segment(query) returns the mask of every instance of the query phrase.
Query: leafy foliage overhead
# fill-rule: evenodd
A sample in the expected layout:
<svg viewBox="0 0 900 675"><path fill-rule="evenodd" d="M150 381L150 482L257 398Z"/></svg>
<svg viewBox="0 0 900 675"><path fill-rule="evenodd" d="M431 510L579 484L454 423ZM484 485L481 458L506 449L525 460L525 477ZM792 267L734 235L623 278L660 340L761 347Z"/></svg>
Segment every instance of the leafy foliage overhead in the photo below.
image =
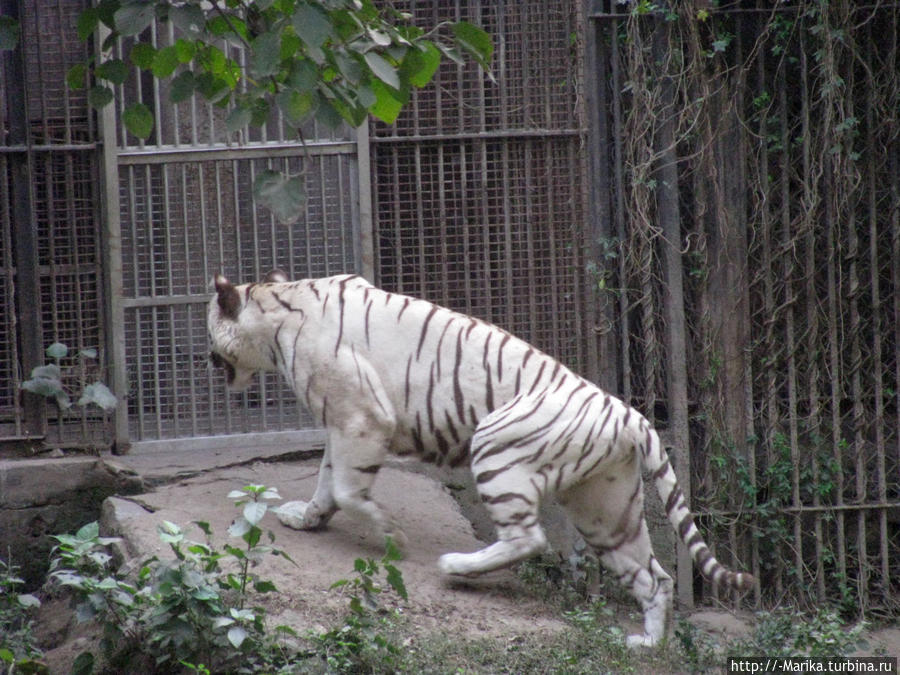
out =
<svg viewBox="0 0 900 675"><path fill-rule="evenodd" d="M198 0L103 0L80 14L76 30L86 41L101 24L110 30L101 47L101 57L74 66L66 77L71 88L90 86L89 101L99 109L113 100L114 85L123 84L134 66L170 83L170 98L176 103L198 93L212 103L230 109L226 125L230 132L248 125L262 126L276 108L295 129L312 118L333 127L343 120L358 127L369 113L390 124L396 119L412 88L428 85L444 56L460 64L468 55L487 71L494 48L486 31L468 22L442 23L428 32L410 23L410 15L390 8L378 9L371 0L220 0L211 3ZM143 103L132 103L123 111L123 122L130 133L140 138L150 138L154 122L153 112ZM155 20L175 25L175 43L159 47L151 41L150 28ZM119 58L111 56L113 46L120 37L133 39L128 53ZM246 60L238 64L223 47L227 44L244 49Z"/></svg>

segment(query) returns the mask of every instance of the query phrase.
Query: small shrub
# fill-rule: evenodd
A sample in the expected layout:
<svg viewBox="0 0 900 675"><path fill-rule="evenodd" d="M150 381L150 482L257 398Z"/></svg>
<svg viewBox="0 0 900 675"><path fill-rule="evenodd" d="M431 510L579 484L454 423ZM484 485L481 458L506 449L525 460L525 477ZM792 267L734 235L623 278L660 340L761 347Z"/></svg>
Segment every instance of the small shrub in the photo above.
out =
<svg viewBox="0 0 900 675"><path fill-rule="evenodd" d="M17 567L0 559L0 664L5 664L11 673L17 669L23 672L42 672L40 665L35 660L41 657L41 653L34 641L32 613L41 603L34 595L18 593L18 589L24 584L24 580L17 576Z"/></svg>
<svg viewBox="0 0 900 675"><path fill-rule="evenodd" d="M266 633L264 608L247 606L251 591L264 594L276 590L274 584L251 572L251 566L268 554L290 558L282 551L260 543L263 533L259 525L268 508L268 500L280 498L275 489L252 485L228 495L242 511L229 529L229 534L244 541L243 548L227 544L217 551L210 542L212 533L208 522L195 523L207 537L205 542L190 541L179 526L166 520L159 527L159 536L169 547L175 559L151 558L143 563L134 579L111 569L111 558L105 548L117 539L100 537L97 522L85 526L73 535L57 535L50 575L51 582L73 590L80 601L76 609L78 620L95 620L103 627L102 649L111 668L128 667L131 673L139 663L143 672L172 672L175 663L202 673L206 669L241 672L241 664L253 661L247 655L272 653L276 640ZM79 657L81 672L91 673L95 666L95 655L86 652ZM269 532L270 544L275 537Z"/></svg>
<svg viewBox="0 0 900 675"><path fill-rule="evenodd" d="M841 620L838 611L825 607L812 614L799 614L795 612L763 612L759 614L755 631L751 637L733 645L732 653L744 655L763 655L777 657L836 657L849 655L863 643L861 636L866 624L862 621L848 627Z"/></svg>
<svg viewBox="0 0 900 675"><path fill-rule="evenodd" d="M354 563L355 576L350 579L343 579L333 583L331 589L340 589L349 595L349 611L342 624L324 633L310 636L330 671L343 672L391 672L398 664L401 653L400 648L385 635L388 622L378 615L380 608L377 597L385 590L377 581L380 571L384 570L386 583L400 597L406 601L408 595L401 572L393 563L401 559L402 555L391 539L386 538L386 551L379 563L372 559L357 558Z"/></svg>
<svg viewBox="0 0 900 675"><path fill-rule="evenodd" d="M78 406L95 405L106 412L116 407L117 399L107 386L98 380L91 381L87 374L89 370L97 370L94 366L98 356L96 349L83 349L76 353L77 360L75 365L63 366L62 361L70 356L68 346L57 342L46 348L45 353L52 361L32 369L31 377L20 385L22 389L44 397L55 402L61 410L67 410L72 407L72 396L78 394ZM74 390L64 382L72 379L78 380L78 388Z"/></svg>

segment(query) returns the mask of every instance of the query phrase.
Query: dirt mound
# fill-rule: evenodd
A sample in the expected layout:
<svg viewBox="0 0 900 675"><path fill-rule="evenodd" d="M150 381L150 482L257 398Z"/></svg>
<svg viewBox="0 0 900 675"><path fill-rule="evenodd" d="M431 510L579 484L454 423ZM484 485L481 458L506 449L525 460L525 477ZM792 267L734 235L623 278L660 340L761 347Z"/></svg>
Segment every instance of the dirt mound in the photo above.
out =
<svg viewBox="0 0 900 675"><path fill-rule="evenodd" d="M447 489L433 479L401 468L384 467L373 489L373 497L390 508L410 539L404 560L399 564L410 596L405 611L424 627L463 627L484 634L560 629L565 625L539 602L524 600L513 572L501 571L468 582L448 580L437 572L437 558L448 551L470 552L483 547ZM228 541L227 529L237 512L226 497L230 491L253 483L277 487L285 500L310 499L315 489L318 460L286 463L260 463L212 471L128 500L113 498L106 503L103 523L108 532L123 536L129 554L138 558L168 555L168 546L160 540L156 526L165 519L178 524L201 541L201 530L188 527L193 520L209 522L217 545ZM294 531L280 524L274 516L267 515L262 526L275 534L275 546L285 551L297 564L271 556L258 571L279 588L278 608L291 625L300 630L324 624L329 614L346 611L346 599L330 589L335 581L352 576L354 560L361 557L381 558L384 545L367 525L342 512L338 512L324 531Z"/></svg>

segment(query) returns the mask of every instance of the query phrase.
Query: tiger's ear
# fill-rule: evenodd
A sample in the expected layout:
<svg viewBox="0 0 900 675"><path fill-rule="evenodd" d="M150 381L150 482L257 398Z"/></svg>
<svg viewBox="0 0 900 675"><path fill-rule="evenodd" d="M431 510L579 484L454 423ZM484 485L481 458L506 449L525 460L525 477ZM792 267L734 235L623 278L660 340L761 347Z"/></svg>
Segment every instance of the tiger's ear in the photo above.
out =
<svg viewBox="0 0 900 675"><path fill-rule="evenodd" d="M217 274L214 281L217 294L217 302L224 317L233 320L237 319L241 306L240 296L235 287L221 274Z"/></svg>
<svg viewBox="0 0 900 675"><path fill-rule="evenodd" d="M264 278L263 283L280 283L289 281L287 274L283 271L279 269L275 269L266 274Z"/></svg>

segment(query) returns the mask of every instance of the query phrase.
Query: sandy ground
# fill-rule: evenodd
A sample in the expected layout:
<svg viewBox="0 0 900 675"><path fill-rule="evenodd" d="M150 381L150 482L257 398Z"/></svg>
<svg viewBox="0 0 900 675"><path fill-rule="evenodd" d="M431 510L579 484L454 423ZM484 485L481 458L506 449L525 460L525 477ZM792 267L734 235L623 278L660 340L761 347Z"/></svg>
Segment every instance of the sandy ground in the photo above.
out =
<svg viewBox="0 0 900 675"><path fill-rule="evenodd" d="M409 542L404 560L399 564L410 595L404 609L420 623L444 626L449 615L482 631L561 629L562 623L540 604L525 602L515 590L517 582L511 571L493 573L477 580L461 582L444 579L437 571L437 557L448 551L473 551L483 547L447 490L430 478L398 468L384 468L373 490L375 499L388 506L406 531ZM159 540L157 524L165 519L185 527L197 519L209 522L219 545L228 539L227 529L237 512L226 497L230 491L253 483L277 487L285 500L310 498L315 490L318 460L287 463L260 463L219 470L163 487L129 502L115 499L116 519L132 553L140 558L152 554L166 555L168 547ZM287 552L296 566L279 557L270 557L259 569L260 575L273 581L281 592L282 611L301 629L322 623L322 609L345 610L347 600L329 588L336 580L352 577L354 560L360 557L381 558L384 544L366 525L339 511L325 530L297 531L284 526L272 515L266 515L262 525L276 536L274 546ZM193 535L202 540L199 529L191 528Z"/></svg>
<svg viewBox="0 0 900 675"><path fill-rule="evenodd" d="M397 602L419 634L456 631L471 637L490 636L507 640L566 629L566 624L556 611L522 590L520 580L510 571L495 572L475 580L451 581L439 574L436 563L442 553L475 551L483 546L448 489L437 480L400 465L384 468L374 486L374 497L394 513L409 538L405 559L399 563L409 594L408 602ZM140 560L154 554L169 558L169 547L160 540L157 527L164 519L176 523L200 542L205 537L192 521L209 522L218 546L229 540L227 529L237 512L226 495L231 491L253 483L277 487L284 500L311 498L315 487L319 459L284 461L257 461L242 455L234 465L226 453L203 466L183 458L165 468L166 457L124 458L140 473L153 476L153 481L172 481L138 497L108 499L104 507L104 533L121 535L126 554ZM360 557L380 558L383 552L382 542L363 524L338 511L327 529L319 531L294 531L282 525L271 513L265 517L263 527L275 535L274 546L289 554L296 566L279 557L269 557L257 571L261 577L273 581L280 592L271 596L268 609L274 624L285 623L300 631L330 627L347 611L347 598L330 588L336 580L353 577L353 561ZM44 632L57 632L62 645L49 653L47 659L62 668L83 649L88 637L72 627L64 612L48 608L43 614L48 624ZM723 640L747 634L747 622L724 611L696 612L690 619L700 629ZM900 629L891 629L872 636L870 654L886 648L888 654L900 654ZM623 612L630 617L622 622L626 632L638 631L636 605Z"/></svg>

